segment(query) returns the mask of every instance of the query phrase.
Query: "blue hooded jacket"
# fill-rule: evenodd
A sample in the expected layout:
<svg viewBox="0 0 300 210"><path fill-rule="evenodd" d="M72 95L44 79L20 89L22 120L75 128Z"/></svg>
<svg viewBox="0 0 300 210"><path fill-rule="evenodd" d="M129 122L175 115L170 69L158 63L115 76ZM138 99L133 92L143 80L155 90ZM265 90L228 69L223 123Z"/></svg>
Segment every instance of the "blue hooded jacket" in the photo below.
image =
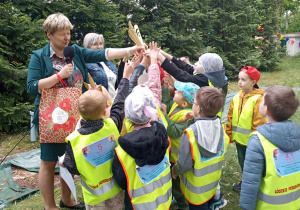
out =
<svg viewBox="0 0 300 210"><path fill-rule="evenodd" d="M248 210L252 210L256 208L257 198L261 182L262 177L264 177L266 172L266 165L264 151L260 141L257 135L252 135L249 140L247 147L246 156L244 164L243 174L242 179L242 185L240 197L240 206L244 209ZM282 150L286 152L292 152L300 150L300 128L295 122L291 121L285 121L283 122L268 123L257 127L257 131L261 134L272 143Z"/></svg>

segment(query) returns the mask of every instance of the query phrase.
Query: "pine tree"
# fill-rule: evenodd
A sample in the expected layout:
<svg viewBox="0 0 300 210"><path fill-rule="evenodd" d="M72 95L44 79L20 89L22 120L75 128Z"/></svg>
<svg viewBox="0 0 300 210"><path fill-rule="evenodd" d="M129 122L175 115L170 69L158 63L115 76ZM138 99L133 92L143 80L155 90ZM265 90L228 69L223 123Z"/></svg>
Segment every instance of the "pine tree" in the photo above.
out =
<svg viewBox="0 0 300 210"><path fill-rule="evenodd" d="M30 119L29 111L34 109L33 102L33 98L28 95L26 86L27 70L27 66L32 50L36 49L46 42L44 34L41 30L41 21L31 21L31 18L27 15L23 14L10 3L0 3L0 26L1 30L0 39L0 73L1 77L0 84L0 130L12 132L19 131L29 125Z"/></svg>

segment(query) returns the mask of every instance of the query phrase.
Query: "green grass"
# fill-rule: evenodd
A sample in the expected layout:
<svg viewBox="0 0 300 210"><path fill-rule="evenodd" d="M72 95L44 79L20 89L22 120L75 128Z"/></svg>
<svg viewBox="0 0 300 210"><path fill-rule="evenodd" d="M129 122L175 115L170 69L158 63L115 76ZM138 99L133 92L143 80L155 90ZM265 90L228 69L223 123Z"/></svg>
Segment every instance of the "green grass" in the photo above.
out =
<svg viewBox="0 0 300 210"><path fill-rule="evenodd" d="M36 194L29 196L28 198L18 202L19 201L12 203L4 209L7 210L13 210L18 209L27 210L44 209L43 200L43 198L41 194L40 193L36 193ZM80 182L79 180L75 180L77 193L77 199L79 202L83 202L82 192ZM60 187L58 186L56 186L54 192L54 197L57 205L58 205L61 198ZM66 208L61 208L64 209L68 209Z"/></svg>
<svg viewBox="0 0 300 210"><path fill-rule="evenodd" d="M27 135L29 133L25 132L24 133L16 135L4 135L0 136L0 158L2 158L17 144L20 140L20 139L24 138L12 152L11 151L10 155L17 154L22 152L29 151L34 149L39 148L39 143L38 141L34 142L31 142L30 139L30 135Z"/></svg>
<svg viewBox="0 0 300 210"><path fill-rule="evenodd" d="M283 62L279 64L277 68L269 72L261 72L261 77L258 83L259 86L268 87L275 85L280 85L290 87L300 87L300 72L299 68L300 64L300 58L298 57L286 57ZM238 84L237 86L238 80L234 80L229 82L229 84L228 91L231 92L238 91Z"/></svg>
<svg viewBox="0 0 300 210"><path fill-rule="evenodd" d="M232 185L240 181L241 179L241 171L237 159L236 149L234 144L230 144L225 155L225 161L222 173L221 184L221 190L228 202L228 203L224 210L241 209L239 206L239 194L232 191ZM280 85L292 87L300 87L300 72L299 68L300 64L300 58L294 57L295 58L287 57L273 72L261 72L261 78L259 82L260 86L268 87L274 85ZM36 194L22 201L16 202L4 209L43 209L43 200L40 193L36 193ZM0 158L4 156L15 144L23 135L8 135L0 137ZM36 148L39 146L38 142L32 143L28 135L12 153L13 154L30 150ZM237 81L231 81L229 84L229 92L236 91L238 90ZM79 181L76 181L77 185L77 191L79 202L83 200ZM291 119L298 123L300 126L300 109L298 109L295 115ZM60 198L60 188L55 188L55 198L57 204ZM297 91L298 96L300 99L300 91ZM176 209L176 205L170 209Z"/></svg>

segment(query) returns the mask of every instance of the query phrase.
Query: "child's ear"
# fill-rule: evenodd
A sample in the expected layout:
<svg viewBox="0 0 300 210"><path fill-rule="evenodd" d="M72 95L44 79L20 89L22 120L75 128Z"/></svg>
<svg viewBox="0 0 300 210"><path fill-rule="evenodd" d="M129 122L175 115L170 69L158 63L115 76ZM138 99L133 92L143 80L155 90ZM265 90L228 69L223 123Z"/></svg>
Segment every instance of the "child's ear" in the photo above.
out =
<svg viewBox="0 0 300 210"><path fill-rule="evenodd" d="M270 113L267 106L266 107L266 111L265 115L270 115Z"/></svg>
<svg viewBox="0 0 300 210"><path fill-rule="evenodd" d="M52 33L48 32L46 34L49 40L50 40L51 34Z"/></svg>
<svg viewBox="0 0 300 210"><path fill-rule="evenodd" d="M104 116L106 116L106 109L104 109L101 114L101 118Z"/></svg>
<svg viewBox="0 0 300 210"><path fill-rule="evenodd" d="M197 106L197 112L199 115L201 111L200 106Z"/></svg>
<svg viewBox="0 0 300 210"><path fill-rule="evenodd" d="M189 103L186 101L185 100L182 104L182 107L187 107Z"/></svg>

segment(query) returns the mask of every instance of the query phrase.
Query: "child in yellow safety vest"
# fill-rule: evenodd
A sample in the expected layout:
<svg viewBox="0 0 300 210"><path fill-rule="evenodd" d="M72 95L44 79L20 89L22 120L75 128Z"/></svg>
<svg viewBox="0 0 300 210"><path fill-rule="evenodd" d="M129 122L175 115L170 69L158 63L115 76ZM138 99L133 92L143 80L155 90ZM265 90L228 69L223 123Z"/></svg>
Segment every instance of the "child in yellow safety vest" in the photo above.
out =
<svg viewBox="0 0 300 210"><path fill-rule="evenodd" d="M296 111L299 106L299 99L292 88L280 86L273 86L266 90L259 108L260 113L267 118L267 123L258 127L256 132L253 132L248 143L242 179L242 187L240 197L240 205L244 210L263 209L300 209L300 127L295 122L288 120Z"/></svg>
<svg viewBox="0 0 300 210"><path fill-rule="evenodd" d="M115 150L117 155L114 157L112 171L115 179L121 188L125 190L125 209L148 210L158 209L161 210L169 209L172 197L172 187L169 158L169 143L166 130L164 126L161 122L157 121L158 117L158 113L153 94L147 86L141 85L137 85L133 90L131 94L125 99L125 116L132 124L134 128L131 132L119 137L119 145Z"/></svg>
<svg viewBox="0 0 300 210"><path fill-rule="evenodd" d="M213 87L206 86L199 89L196 94L192 109L195 117L192 125L185 129L180 144L178 160L172 169L172 176L174 180L180 174L180 188L185 198L189 204L189 209L198 210L218 209L226 204L226 202L220 202L218 208L214 196L217 192L219 187L219 181L221 177L221 173L225 152L229 143L229 139L225 132L220 120L217 114L225 104L225 97L221 90Z"/></svg>
<svg viewBox="0 0 300 210"><path fill-rule="evenodd" d="M193 121L189 120L192 115L192 108L194 99L196 92L199 88L199 86L193 83L185 83L176 81L173 85L176 89L175 94L173 100L171 97L168 88L170 83L174 83L172 79L168 74L164 80L162 93L163 113L167 122L168 122L167 133L171 141L171 146L170 161L173 165L177 162L178 156L178 152L180 143L180 139L184 131ZM175 199L178 205L179 209L188 209L188 204L180 190L180 182L179 178L171 180L173 185L172 192Z"/></svg>
<svg viewBox="0 0 300 210"><path fill-rule="evenodd" d="M78 106L80 114L82 118L80 122L80 128L76 130L66 138L67 146L64 159L60 160L60 165L67 168L71 174L81 175L83 196L85 204L87 210L92 209L111 209L122 210L124 205L124 193L115 181L112 172L112 165L114 153L114 149L117 145L119 135L124 117L124 102L128 94L129 88L129 80L130 75L133 71L135 61L131 64L126 64L122 79L119 85L119 91L112 105L107 99L107 96L101 86L97 86L86 91L78 100ZM110 112L107 119L107 112ZM138 59L134 56L133 60ZM106 109L111 106L110 110Z"/></svg>
<svg viewBox="0 0 300 210"><path fill-rule="evenodd" d="M227 118L228 119L226 127L226 131L231 140L235 142L237 150L239 164L243 172L245 156L247 145L251 132L256 131L256 127L266 123L266 119L259 113L259 106L261 102L264 91L258 87L257 83L260 78L260 74L258 70L254 67L250 66L246 66L241 69L238 77L239 77L238 85L240 90L239 93L234 96L231 102ZM233 186L234 191L240 192L241 188L241 181Z"/></svg>

